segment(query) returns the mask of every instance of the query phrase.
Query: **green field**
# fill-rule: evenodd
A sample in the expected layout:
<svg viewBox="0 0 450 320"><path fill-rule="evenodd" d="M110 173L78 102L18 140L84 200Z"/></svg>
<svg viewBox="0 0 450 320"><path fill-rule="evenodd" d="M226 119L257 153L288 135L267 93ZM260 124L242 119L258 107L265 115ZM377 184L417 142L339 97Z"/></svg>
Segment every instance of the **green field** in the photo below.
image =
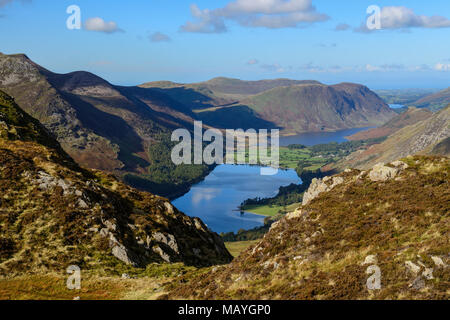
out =
<svg viewBox="0 0 450 320"><path fill-rule="evenodd" d="M306 149L291 149L287 147L280 147L280 168L288 168L297 169L299 162L306 162L310 165L303 168L305 169L312 170L316 170L322 167L327 164L330 160L320 156L315 156L310 149L304 148Z"/></svg>
<svg viewBox="0 0 450 320"><path fill-rule="evenodd" d="M329 159L320 155L315 155L311 150L307 148L301 149L294 149L286 147L280 147L279 152L280 168L287 169L296 169L300 162L309 164L303 168L306 169L315 170L320 168L329 163ZM249 155L248 150L245 154L245 159L246 163L249 163ZM238 151L235 157L237 160Z"/></svg>
<svg viewBox="0 0 450 320"><path fill-rule="evenodd" d="M242 210L252 213L265 216L269 216L271 217L277 215L280 211L283 212L289 212L293 211L298 208L301 204L299 203L295 203L287 206L283 206L261 205L249 205L242 207Z"/></svg>
<svg viewBox="0 0 450 320"><path fill-rule="evenodd" d="M240 253L244 251L249 247L254 244L255 244L261 240L250 240L250 241L230 242L225 242L225 245L226 247L233 257L236 257L240 255Z"/></svg>

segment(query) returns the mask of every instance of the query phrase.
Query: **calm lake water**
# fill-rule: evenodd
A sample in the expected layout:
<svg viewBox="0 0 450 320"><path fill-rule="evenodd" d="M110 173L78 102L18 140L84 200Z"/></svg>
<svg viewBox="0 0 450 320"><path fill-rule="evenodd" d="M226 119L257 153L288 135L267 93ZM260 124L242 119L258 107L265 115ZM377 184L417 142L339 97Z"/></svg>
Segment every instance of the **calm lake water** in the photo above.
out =
<svg viewBox="0 0 450 320"><path fill-rule="evenodd" d="M279 170L277 175L269 176L261 176L260 171L261 167L242 165L238 166L228 165L220 165L202 182L192 187L189 193L180 198L176 199L173 203L179 210L191 216L199 217L212 230L218 233L223 232L236 232L240 229L250 229L263 225L264 217L259 215L248 213L241 215L237 207L245 200L249 198L262 197L272 197L276 195L280 186L286 186L292 183L300 184L301 180L294 170Z"/></svg>
<svg viewBox="0 0 450 320"><path fill-rule="evenodd" d="M348 141L345 137L352 135L358 132L370 129L371 127L364 128L347 129L334 132L319 132L303 133L298 135L285 137L280 137L280 146L287 146L293 144L301 144L306 146L310 146L320 144L325 144L333 142L337 142L339 143L343 142Z"/></svg>
<svg viewBox="0 0 450 320"><path fill-rule="evenodd" d="M395 109L405 108L404 107L404 105L398 104L389 104L390 108Z"/></svg>
<svg viewBox="0 0 450 320"><path fill-rule="evenodd" d="M216 168L204 181L192 187L188 193L172 202L178 209L190 216L201 218L208 226L212 230L218 233L225 232L236 232L240 229L248 230L263 225L264 217L250 213L240 214L237 207L246 199L258 197L264 198L276 196L280 186L286 186L292 183L300 184L301 180L294 170L279 170L277 175L271 176L264 176L260 174L261 167L255 166L245 166L221 165ZM302 144L308 146L333 142L342 142L346 141L345 137L368 128L360 128L331 132L309 133L293 136L280 138L280 145L285 146L292 144Z"/></svg>

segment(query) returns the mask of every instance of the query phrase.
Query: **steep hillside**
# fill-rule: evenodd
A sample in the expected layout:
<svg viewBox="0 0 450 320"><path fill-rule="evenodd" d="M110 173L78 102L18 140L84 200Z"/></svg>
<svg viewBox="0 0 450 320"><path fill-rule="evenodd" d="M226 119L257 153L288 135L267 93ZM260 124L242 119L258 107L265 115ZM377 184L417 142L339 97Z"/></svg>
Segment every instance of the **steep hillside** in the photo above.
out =
<svg viewBox="0 0 450 320"><path fill-rule="evenodd" d="M300 85L276 88L241 101L241 103L249 106L259 114L262 119L268 120L285 129L285 133L296 133L312 131L330 131L348 128L381 125L396 115L377 95L364 86L353 84L344 83L332 86L318 84L308 85Z"/></svg>
<svg viewBox="0 0 450 320"><path fill-rule="evenodd" d="M443 90L426 96L411 103L409 104L420 108L427 108L433 111L436 111L441 109L447 106L450 102L450 87L448 88Z"/></svg>
<svg viewBox="0 0 450 320"><path fill-rule="evenodd" d="M305 196L303 206L273 225L268 234L259 242L248 249L229 265L215 268L210 272L195 277L185 284L173 283L169 297L175 299L183 298L206 299L409 299L449 299L450 271L450 247L448 242L450 231L450 158L412 156L385 166L379 165L368 171L349 170L339 175L314 181Z"/></svg>
<svg viewBox="0 0 450 320"><path fill-rule="evenodd" d="M191 128L194 120L192 112L166 95L155 90L132 87L123 87L115 86L97 76L87 72L75 72L67 74L55 74L34 63L24 55L0 55L0 89L13 96L25 111L40 121L57 139L66 152L80 164L86 167L112 172L121 176L127 173L150 176L149 166L152 165L149 153L149 147L161 140L161 136L169 135L173 129L183 127ZM178 186L167 180L167 184L177 191ZM185 177L186 183L191 177Z"/></svg>
<svg viewBox="0 0 450 320"><path fill-rule="evenodd" d="M389 162L402 157L419 153L424 154L433 154L433 148L442 141L450 136L450 105L444 109L435 114L431 117L412 125L404 127L388 137L389 138L380 144L373 145L366 150L358 151L336 164L335 167L339 169L344 169L349 167L353 167L361 169L366 169L380 162Z"/></svg>
<svg viewBox="0 0 450 320"><path fill-rule="evenodd" d="M231 257L219 236L211 232L199 219L188 217L172 206L166 199L125 186L112 176L102 172L82 169L64 152L54 138L34 119L21 110L10 97L0 91L0 193L0 276L53 271L62 272L72 263L86 270L102 270L116 272L120 266L128 265L143 268L152 263L182 262L188 265L203 266L229 262Z"/></svg>
<svg viewBox="0 0 450 320"><path fill-rule="evenodd" d="M379 138L388 136L409 125L412 125L420 121L426 120L432 116L432 112L426 109L420 109L412 107L407 110L407 111L396 116L380 127L364 131L359 132L347 138L353 141L371 139Z"/></svg>

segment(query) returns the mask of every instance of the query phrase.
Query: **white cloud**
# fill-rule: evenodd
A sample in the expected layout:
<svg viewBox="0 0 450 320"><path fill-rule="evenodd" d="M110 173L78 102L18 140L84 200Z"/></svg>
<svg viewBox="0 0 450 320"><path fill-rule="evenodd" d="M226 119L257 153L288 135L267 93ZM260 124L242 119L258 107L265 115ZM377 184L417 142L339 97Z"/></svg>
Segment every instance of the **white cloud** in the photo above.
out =
<svg viewBox="0 0 450 320"><path fill-rule="evenodd" d="M152 42L170 42L171 40L171 38L167 35L160 32L155 32L149 36L149 40Z"/></svg>
<svg viewBox="0 0 450 320"><path fill-rule="evenodd" d="M450 28L450 20L442 16L436 15L432 16L418 15L411 9L403 6L389 6L381 8L381 28L394 30L398 29L421 28ZM373 31L368 29L365 22L360 25L360 27L355 29L356 32L363 32L367 33Z"/></svg>
<svg viewBox="0 0 450 320"><path fill-rule="evenodd" d="M227 28L225 24L226 20L234 21L245 27L261 27L274 29L281 28L296 27L308 25L316 22L325 21L329 19L327 15L317 12L315 7L312 4L312 0L236 0L228 3L225 7L211 10L207 9L202 10L195 4L191 5L191 12L196 21L187 23L181 27L181 31L192 32L215 33L226 32Z"/></svg>
<svg viewBox="0 0 450 320"><path fill-rule="evenodd" d="M211 10L208 9L200 10L196 4L190 6L192 16L198 21L194 22L186 22L186 24L180 27L180 30L184 32L207 33L222 33L228 31L222 18L214 14Z"/></svg>
<svg viewBox="0 0 450 320"><path fill-rule="evenodd" d="M102 19L103 18L96 17L94 18L90 18L84 23L84 27L86 30L100 32L109 33L109 34L117 32L123 32L123 30L118 27L117 23L113 21L107 22Z"/></svg>
<svg viewBox="0 0 450 320"><path fill-rule="evenodd" d="M260 62L256 59L252 59L248 61L247 64L250 65L255 65L259 63Z"/></svg>
<svg viewBox="0 0 450 320"><path fill-rule="evenodd" d="M450 64L441 63L437 63L434 67L435 70L438 71L450 71Z"/></svg>

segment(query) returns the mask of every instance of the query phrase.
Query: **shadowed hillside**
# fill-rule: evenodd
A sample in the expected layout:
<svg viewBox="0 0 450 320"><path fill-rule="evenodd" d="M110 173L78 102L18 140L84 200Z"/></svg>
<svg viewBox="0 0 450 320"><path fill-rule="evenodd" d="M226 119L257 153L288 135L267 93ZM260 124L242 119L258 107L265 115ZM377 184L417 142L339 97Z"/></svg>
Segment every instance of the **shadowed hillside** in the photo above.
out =
<svg viewBox="0 0 450 320"><path fill-rule="evenodd" d="M11 276L25 273L29 274L52 271L63 272L70 265L75 264L85 270L98 270L115 273L127 267L144 268L152 263L165 263L182 262L188 265L203 266L229 262L231 257L219 236L208 229L200 219L188 217L176 209L165 199L152 194L138 191L119 182L112 176L103 172L81 169L61 148L54 138L35 120L22 111L10 97L0 91L0 190L2 197L0 204L0 274Z"/></svg>
<svg viewBox="0 0 450 320"><path fill-rule="evenodd" d="M149 148L161 141L162 137L168 136L176 128L193 128L193 113L183 105L164 94L154 90L135 87L123 87L115 86L95 75L87 72L75 72L67 74L55 74L34 63L24 55L0 55L0 88L15 98L25 111L40 121L56 138L66 152L80 164L90 168L108 171L121 176L129 174L145 175L151 186L152 177L149 168L152 164L150 159ZM199 180L199 176L185 176L181 187L172 181L164 182L176 192L189 190L185 184ZM152 188L153 193L159 191Z"/></svg>

